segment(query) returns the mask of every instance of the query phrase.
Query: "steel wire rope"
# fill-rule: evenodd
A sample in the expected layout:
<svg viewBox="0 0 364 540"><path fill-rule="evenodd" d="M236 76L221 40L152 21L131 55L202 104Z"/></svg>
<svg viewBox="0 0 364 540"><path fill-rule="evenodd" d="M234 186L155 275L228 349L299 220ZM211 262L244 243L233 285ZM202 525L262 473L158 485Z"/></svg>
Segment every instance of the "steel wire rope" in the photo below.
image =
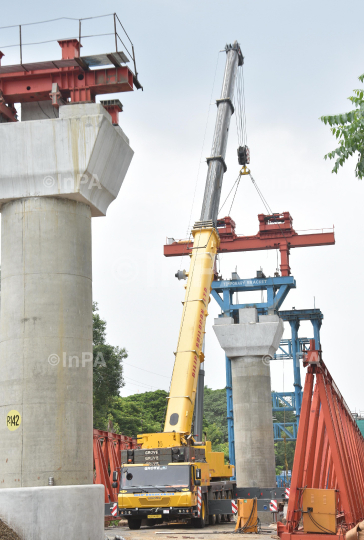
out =
<svg viewBox="0 0 364 540"><path fill-rule="evenodd" d="M191 222L192 216L196 195L200 172L206 137L211 108L212 105L211 100L212 100L214 91L219 60L221 51L218 51L217 57L212 87L209 103L208 112L204 132L202 145L197 173L191 206L191 207L186 234L186 236L189 240L191 236ZM183 258L183 255L181 255L179 270L181 270Z"/></svg>
<svg viewBox="0 0 364 540"><path fill-rule="evenodd" d="M125 376L124 378L126 379L128 384L131 384L135 386L140 386L149 389L153 388L157 390L159 389L156 386L152 385L148 385L147 383L143 383L131 378Z"/></svg>
<svg viewBox="0 0 364 540"><path fill-rule="evenodd" d="M143 368L141 368L132 364L122 361L123 366L124 364L146 372L152 374L159 376L164 377L169 379L169 377L165 375L160 374L155 372L152 372Z"/></svg>
<svg viewBox="0 0 364 540"><path fill-rule="evenodd" d="M244 72L243 70L244 66L242 66L242 84L243 104L243 116L244 114L243 123L245 132L244 141L246 145L248 141L247 138L247 130L246 125L247 127L246 116L245 96L245 89Z"/></svg>
<svg viewBox="0 0 364 540"><path fill-rule="evenodd" d="M227 201L232 192L234 188L236 183L238 182L241 175L240 176L240 172L234 183L231 189L224 202L221 206L219 210L219 214L220 212Z"/></svg>
<svg viewBox="0 0 364 540"><path fill-rule="evenodd" d="M235 199L240 182L241 178L241 175L239 175L239 179L237 183L236 188L231 205L229 211L228 216L232 215L231 214L232 207L235 200Z"/></svg>
<svg viewBox="0 0 364 540"><path fill-rule="evenodd" d="M269 213L270 215L274 215L268 203L262 193L256 182L252 176L250 172L249 175L254 186L266 209ZM277 224L283 237L285 240L288 247L288 240L283 231L278 221Z"/></svg>
<svg viewBox="0 0 364 540"><path fill-rule="evenodd" d="M236 111L235 120L237 132L238 144L240 144L242 137L241 128L240 130L239 113L240 102L239 81L239 75L238 73L236 88L236 94L237 98L235 99L234 100L234 104Z"/></svg>
<svg viewBox="0 0 364 540"><path fill-rule="evenodd" d="M235 118L237 131L238 141L239 146L243 146L247 144L246 114L245 97L245 89L243 67L242 65L242 69L238 73L236 87L236 99L234 99L234 104L236 112Z"/></svg>

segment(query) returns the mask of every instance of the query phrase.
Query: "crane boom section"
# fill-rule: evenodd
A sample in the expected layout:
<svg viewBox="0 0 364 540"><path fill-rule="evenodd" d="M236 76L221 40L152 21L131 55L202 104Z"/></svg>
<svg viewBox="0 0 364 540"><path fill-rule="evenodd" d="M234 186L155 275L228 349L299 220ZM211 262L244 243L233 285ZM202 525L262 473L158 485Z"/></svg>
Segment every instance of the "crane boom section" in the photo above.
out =
<svg viewBox="0 0 364 540"><path fill-rule="evenodd" d="M200 363L204 360L202 351L211 285L214 275L214 263L220 240L215 228L211 226L192 230L194 242L187 283L181 323L169 396L165 423L164 432L174 432L184 434L189 434L191 430Z"/></svg>
<svg viewBox="0 0 364 540"><path fill-rule="evenodd" d="M217 219L223 178L224 173L227 169L225 159L229 130L231 117L234 111L233 103L235 83L238 66L243 65L243 56L239 45L236 41L233 45L226 45L226 60L224 76L220 99L216 103L218 107L213 142L211 152L211 156L207 158L208 168L204 196L200 220L203 221L212 220L215 227Z"/></svg>
<svg viewBox="0 0 364 540"><path fill-rule="evenodd" d="M217 230L217 219L223 176L226 170L225 157L231 116L234 111L233 100L235 84L238 67L243 65L244 59L239 45L236 40L232 45L225 45L226 61L221 96L217 101L217 114L211 156L207 158L208 170L200 221L196 223L192 231L194 241L192 250L184 303L173 372L171 382L164 428L163 433L143 434L137 438L144 448L167 448L173 446L188 445L191 438L191 432L198 382L200 363L205 360L202 350L208 306L214 273L215 258L220 245L220 240Z"/></svg>

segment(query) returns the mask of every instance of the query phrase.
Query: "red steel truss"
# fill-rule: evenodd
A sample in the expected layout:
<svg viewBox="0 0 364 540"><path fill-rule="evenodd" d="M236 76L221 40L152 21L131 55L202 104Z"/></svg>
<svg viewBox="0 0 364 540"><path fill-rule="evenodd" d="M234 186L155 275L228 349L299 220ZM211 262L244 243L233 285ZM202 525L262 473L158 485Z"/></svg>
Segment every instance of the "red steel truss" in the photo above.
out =
<svg viewBox="0 0 364 540"><path fill-rule="evenodd" d="M138 448L137 440L131 437L94 429L93 432L93 448L94 470L94 484L103 484L105 487L105 503L117 502L117 496L119 491L120 485L121 450ZM112 487L113 480L112 479L113 471L118 471L119 475L117 488Z"/></svg>
<svg viewBox="0 0 364 540"><path fill-rule="evenodd" d="M288 211L281 214L275 214L269 215L259 214L259 231L257 235L253 236L238 236L235 231L236 224L231 217L226 217L217 221L217 227L220 238L220 244L219 253L246 251L252 251L272 249L279 249L281 256L281 263L280 267L282 276L290 276L289 255L291 248L316 246L331 245L335 244L335 238L333 230L329 232L325 232L302 234L298 234L293 228L293 220ZM174 241L164 246L164 253L165 257L187 255L191 253L193 242L189 240L179 241Z"/></svg>
<svg viewBox="0 0 364 540"><path fill-rule="evenodd" d="M278 534L282 540L318 540L329 537L335 540L364 519L364 439L344 399L321 358L321 352L315 350L315 341L311 340L310 349L303 364L308 367L304 389L300 420L297 438L286 524L278 523ZM302 495L305 488L332 489L337 490L337 534L325 534L305 533L300 525L303 514L301 507Z"/></svg>
<svg viewBox="0 0 364 540"><path fill-rule="evenodd" d="M62 59L57 60L15 65L1 66L1 60L4 55L0 50L0 112L8 121L17 122L15 103L27 103L52 100L52 104L56 107L68 100L72 102L94 102L97 95L133 91L134 86L141 88L139 81L130 69L122 64L123 60L120 52L106 55L95 55L91 57L80 57L80 42L75 39L58 41L62 51ZM107 63L114 66L110 68L89 69L98 63L103 64Z"/></svg>

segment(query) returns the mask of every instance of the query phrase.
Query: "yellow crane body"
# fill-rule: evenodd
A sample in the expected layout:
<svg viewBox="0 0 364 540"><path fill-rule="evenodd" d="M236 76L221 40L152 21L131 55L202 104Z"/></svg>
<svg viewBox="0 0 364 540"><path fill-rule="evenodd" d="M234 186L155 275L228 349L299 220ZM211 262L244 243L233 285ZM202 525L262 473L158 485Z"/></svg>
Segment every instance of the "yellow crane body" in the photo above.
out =
<svg viewBox="0 0 364 540"><path fill-rule="evenodd" d="M164 433L142 435L137 438L144 448L179 446L186 443L186 438L190 435L191 430L200 364L204 359L202 348L204 339L206 319L208 315L208 305L210 298L211 285L214 275L214 263L220 241L216 228L212 227L194 228L192 232L194 239L182 315L171 385L169 394Z"/></svg>

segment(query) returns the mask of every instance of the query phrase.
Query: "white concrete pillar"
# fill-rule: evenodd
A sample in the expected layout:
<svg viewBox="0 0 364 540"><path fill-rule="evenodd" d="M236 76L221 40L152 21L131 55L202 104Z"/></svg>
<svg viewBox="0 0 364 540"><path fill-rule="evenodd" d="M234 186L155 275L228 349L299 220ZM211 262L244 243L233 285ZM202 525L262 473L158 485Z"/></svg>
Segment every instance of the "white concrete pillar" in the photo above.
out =
<svg viewBox="0 0 364 540"><path fill-rule="evenodd" d="M253 308L239 309L239 324L234 324L234 320L229 317L223 317L215 320L214 330L221 346L231 360L232 372L233 404L235 441L236 475L238 487L274 487L276 482L275 475L275 462L273 430L271 387L269 358L273 357L279 345L284 329L283 322L277 315L260 316L258 321L257 309Z"/></svg>
<svg viewBox="0 0 364 540"><path fill-rule="evenodd" d="M93 478L92 443L92 275L91 252L91 209L86 204L64 199L37 197L12 201L2 207L1 249L2 257L2 311L0 323L0 385L1 423L0 452L2 463L0 473L0 487L35 486L47 486L49 477L54 477L55 485L92 484ZM20 427L13 431L7 429L6 415L12 410L19 411L21 418Z"/></svg>
<svg viewBox="0 0 364 540"><path fill-rule="evenodd" d="M47 486L49 477L53 477L55 486L87 484L90 503L98 498L97 490L93 489L92 430L92 306L91 217L105 215L109 205L117 196L133 156L128 140L119 127L114 127L110 116L100 104L73 104L60 107L59 118L39 118L38 109L24 108L24 117L31 121L0 124L0 208L2 215L1 246L2 253L0 341L0 488ZM67 520L67 515L61 512L58 516L60 520Z"/></svg>

